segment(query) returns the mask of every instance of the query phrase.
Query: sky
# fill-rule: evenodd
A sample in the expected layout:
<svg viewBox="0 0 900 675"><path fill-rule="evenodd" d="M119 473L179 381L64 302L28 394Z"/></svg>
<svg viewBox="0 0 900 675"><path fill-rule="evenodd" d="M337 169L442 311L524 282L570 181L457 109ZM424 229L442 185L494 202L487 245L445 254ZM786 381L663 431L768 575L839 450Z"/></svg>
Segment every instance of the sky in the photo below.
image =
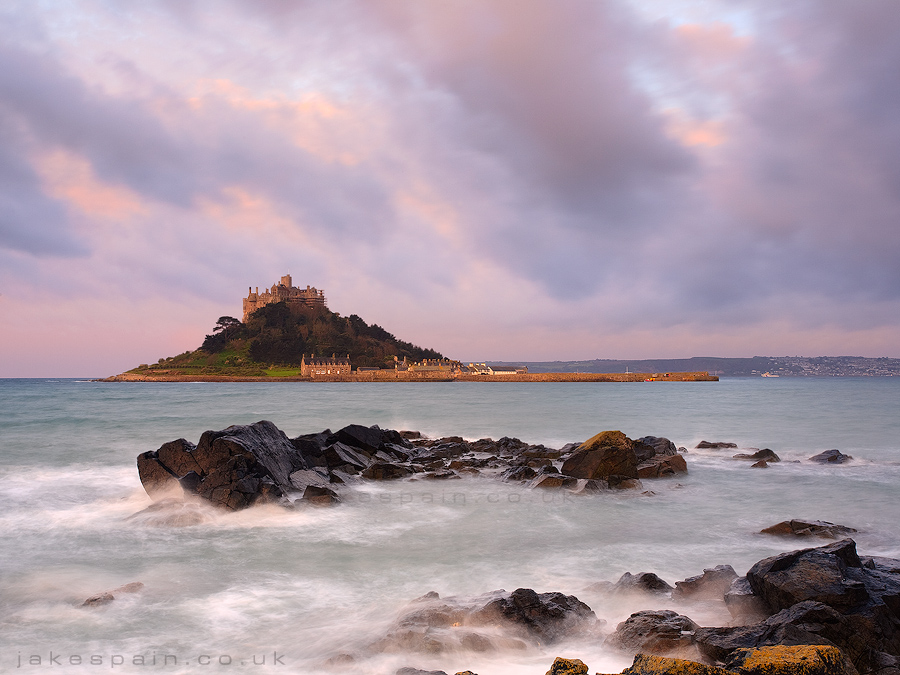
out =
<svg viewBox="0 0 900 675"><path fill-rule="evenodd" d="M196 348L221 315L241 317L241 298L291 273L295 285L322 288L332 311L358 315L404 339L465 361L675 358L696 356L849 355L900 357L900 2L606 0L59 0L6 0L0 4L0 351L0 377L104 376Z"/></svg>

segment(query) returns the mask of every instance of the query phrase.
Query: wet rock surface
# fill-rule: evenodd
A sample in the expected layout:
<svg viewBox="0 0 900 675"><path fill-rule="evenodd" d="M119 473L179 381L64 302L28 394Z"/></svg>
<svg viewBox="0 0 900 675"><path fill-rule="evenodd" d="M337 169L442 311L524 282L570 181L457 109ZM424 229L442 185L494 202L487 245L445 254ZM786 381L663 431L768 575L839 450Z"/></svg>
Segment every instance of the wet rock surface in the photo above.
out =
<svg viewBox="0 0 900 675"><path fill-rule="evenodd" d="M689 618L671 610L644 610L633 614L618 625L614 633L607 638L605 644L612 648L633 653L642 652L657 654L669 654L692 646L694 641L694 633L700 627Z"/></svg>
<svg viewBox="0 0 900 675"><path fill-rule="evenodd" d="M575 494L592 494L610 489L637 490L644 488L638 477L657 478L687 471L686 463L668 438L649 436L635 442L617 431L602 432L583 444L571 443L559 449L529 444L517 438L485 439L469 442L458 436L426 439L418 432L389 430L353 424L333 432L329 429L290 439L271 422L262 421L249 425L236 425L223 430L204 432L196 446L183 438L166 443L157 450L140 454L137 459L138 473L146 492L156 501L199 498L231 511L262 503L289 505L333 505L343 501L341 493L360 481L453 480L466 475L483 475L541 490L562 490ZM639 468L634 448L639 448L642 462Z"/></svg>
<svg viewBox="0 0 900 675"><path fill-rule="evenodd" d="M842 453L836 449L831 449L810 457L809 460L815 462L823 464L841 464L851 461L854 457Z"/></svg>
<svg viewBox="0 0 900 675"><path fill-rule="evenodd" d="M800 537L817 537L829 539L838 539L858 531L853 528L824 521L807 521L794 519L794 520L785 521L763 529L759 533L766 534Z"/></svg>
<svg viewBox="0 0 900 675"><path fill-rule="evenodd" d="M714 599L723 599L738 576L733 568L729 565L720 565L715 567L704 569L702 574L690 577L682 581L675 582L675 588L673 592L673 598Z"/></svg>

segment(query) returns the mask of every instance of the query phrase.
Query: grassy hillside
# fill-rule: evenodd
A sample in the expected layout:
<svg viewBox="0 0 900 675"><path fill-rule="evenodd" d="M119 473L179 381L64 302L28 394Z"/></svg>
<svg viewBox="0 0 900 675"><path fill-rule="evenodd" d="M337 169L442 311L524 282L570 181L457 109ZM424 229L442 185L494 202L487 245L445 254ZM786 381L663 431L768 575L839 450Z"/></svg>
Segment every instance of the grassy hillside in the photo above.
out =
<svg viewBox="0 0 900 675"><path fill-rule="evenodd" d="M302 354L323 356L349 355L353 366L392 367L394 357L416 360L442 358L441 354L431 349L424 349L399 339L376 324L369 325L357 315L343 317L325 308L291 307L282 302L268 305L256 311L243 323L232 317L221 317L198 350L159 360L156 364L144 364L128 372L138 374L174 375L185 374L286 377L298 375Z"/></svg>

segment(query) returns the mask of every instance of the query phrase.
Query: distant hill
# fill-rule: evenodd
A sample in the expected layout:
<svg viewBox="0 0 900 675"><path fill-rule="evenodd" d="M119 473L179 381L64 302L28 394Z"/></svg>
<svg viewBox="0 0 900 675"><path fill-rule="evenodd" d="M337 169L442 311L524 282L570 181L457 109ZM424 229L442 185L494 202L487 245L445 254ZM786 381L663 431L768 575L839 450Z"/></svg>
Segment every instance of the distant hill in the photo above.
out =
<svg viewBox="0 0 900 675"><path fill-rule="evenodd" d="M900 376L900 359L844 356L828 357L771 357L756 356L747 358L696 357L683 359L618 360L600 359L579 361L525 362L491 362L497 365L526 365L531 373L559 372L564 373L578 372L585 373L625 373L627 368L630 372L653 373L707 371L712 375L727 376L759 376L765 373L782 376Z"/></svg>
<svg viewBox="0 0 900 675"><path fill-rule="evenodd" d="M212 333L206 336L201 346L196 350L160 360L155 364L144 364L128 372L138 374L170 375L189 374L246 376L271 375L290 375L298 369L303 355L332 356L349 356L353 367L393 367L393 358L415 360L444 358L439 352L403 341L376 324L369 325L356 314L344 317L323 307L291 306L282 301L264 306L252 313L244 323L233 317L220 317Z"/></svg>

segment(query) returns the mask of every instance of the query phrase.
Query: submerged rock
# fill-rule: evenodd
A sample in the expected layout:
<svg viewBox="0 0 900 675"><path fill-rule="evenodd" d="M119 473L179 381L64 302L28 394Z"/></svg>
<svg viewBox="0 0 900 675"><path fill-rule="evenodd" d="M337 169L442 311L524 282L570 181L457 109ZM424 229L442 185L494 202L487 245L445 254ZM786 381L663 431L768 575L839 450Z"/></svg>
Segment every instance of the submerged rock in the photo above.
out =
<svg viewBox="0 0 900 675"><path fill-rule="evenodd" d="M808 537L813 536L830 539L836 539L858 531L853 528L835 524L825 521L806 521L793 519L795 520L785 521L763 529L759 533L778 535L802 537Z"/></svg>
<svg viewBox="0 0 900 675"><path fill-rule="evenodd" d="M703 440L701 440L696 447L698 449L725 449L738 448L737 444L730 442L710 442Z"/></svg>
<svg viewBox="0 0 900 675"><path fill-rule="evenodd" d="M733 455L733 459L738 459L759 461L761 460L765 462L781 462L780 458L773 450L766 448L750 454L742 453Z"/></svg>
<svg viewBox="0 0 900 675"><path fill-rule="evenodd" d="M651 572L645 572L633 574L626 571L610 589L614 593L642 592L659 595L666 595L673 591L673 587L655 574Z"/></svg>
<svg viewBox="0 0 900 675"><path fill-rule="evenodd" d="M825 463L840 464L847 462L853 459L853 457L842 453L836 449L830 449L822 452L809 458L810 461L825 464Z"/></svg>
<svg viewBox="0 0 900 675"><path fill-rule="evenodd" d="M83 607L92 607L105 605L114 601L117 596L124 594L131 594L140 592L144 587L143 582L131 582L111 591L107 591L87 598L81 605Z"/></svg>

